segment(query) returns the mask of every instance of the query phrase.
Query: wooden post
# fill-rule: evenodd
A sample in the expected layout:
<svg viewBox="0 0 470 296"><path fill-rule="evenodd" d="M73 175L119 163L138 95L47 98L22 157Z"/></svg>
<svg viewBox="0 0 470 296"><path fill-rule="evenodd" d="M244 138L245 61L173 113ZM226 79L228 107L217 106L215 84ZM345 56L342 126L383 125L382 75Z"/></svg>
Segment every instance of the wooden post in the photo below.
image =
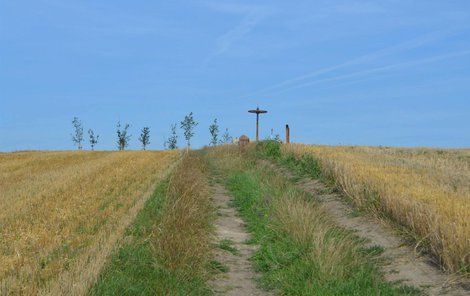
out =
<svg viewBox="0 0 470 296"><path fill-rule="evenodd" d="M258 106L257 109L253 110L250 110L247 112L251 113L255 113L256 115L256 140L258 143L259 139L259 114L263 114L268 112L264 110L260 110Z"/></svg>
<svg viewBox="0 0 470 296"><path fill-rule="evenodd" d="M286 144L289 144L290 142L290 129L288 124L286 124L286 134L285 138Z"/></svg>

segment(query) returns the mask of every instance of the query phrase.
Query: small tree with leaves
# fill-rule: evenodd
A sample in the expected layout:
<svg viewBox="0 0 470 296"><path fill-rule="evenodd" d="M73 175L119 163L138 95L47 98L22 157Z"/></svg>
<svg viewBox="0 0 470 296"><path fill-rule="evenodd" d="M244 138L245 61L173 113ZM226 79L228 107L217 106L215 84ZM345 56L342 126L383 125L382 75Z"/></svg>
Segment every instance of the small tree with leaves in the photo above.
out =
<svg viewBox="0 0 470 296"><path fill-rule="evenodd" d="M99 135L96 135L95 137L94 131L91 129L88 130L88 131L90 146L91 146L91 150L94 151L94 148L98 142L99 138Z"/></svg>
<svg viewBox="0 0 470 296"><path fill-rule="evenodd" d="M70 136L72 136L72 140L74 143L78 148L78 150L82 150L83 146L82 147L83 137L83 126L81 121L76 117L74 117L72 121L72 122L74 129L75 130L73 135Z"/></svg>
<svg viewBox="0 0 470 296"><path fill-rule="evenodd" d="M229 128L226 128L224 134L222 135L222 139L220 141L221 144L227 144L231 143L233 139L230 135L228 129Z"/></svg>
<svg viewBox="0 0 470 296"><path fill-rule="evenodd" d="M218 144L218 139L219 127L217 121L217 119L214 119L213 123L209 126L209 131L211 135L211 138L210 145L215 146Z"/></svg>
<svg viewBox="0 0 470 296"><path fill-rule="evenodd" d="M141 133L139 139L139 140L142 144L143 151L144 150L146 150L146 148L150 143L150 128L148 127L144 127L143 129L142 127Z"/></svg>
<svg viewBox="0 0 470 296"><path fill-rule="evenodd" d="M194 127L198 125L198 123L194 120L193 116L193 112L191 112L187 115L186 115L183 121L181 121L180 126L183 130L184 131L184 135L187 145L187 149L189 152L190 146L190 141L191 139L194 135Z"/></svg>
<svg viewBox="0 0 470 296"><path fill-rule="evenodd" d="M164 144L167 149L173 150L178 148L177 146L177 142L178 136L176 130L177 127L176 124L172 124L170 127L170 137L166 140Z"/></svg>
<svg viewBox="0 0 470 296"><path fill-rule="evenodd" d="M118 122L117 127L117 138L118 136L117 142L119 151L120 150L126 150L124 149L128 146L131 136L132 135L128 135L128 129L130 126L131 125L127 124L121 130L121 124L122 123Z"/></svg>

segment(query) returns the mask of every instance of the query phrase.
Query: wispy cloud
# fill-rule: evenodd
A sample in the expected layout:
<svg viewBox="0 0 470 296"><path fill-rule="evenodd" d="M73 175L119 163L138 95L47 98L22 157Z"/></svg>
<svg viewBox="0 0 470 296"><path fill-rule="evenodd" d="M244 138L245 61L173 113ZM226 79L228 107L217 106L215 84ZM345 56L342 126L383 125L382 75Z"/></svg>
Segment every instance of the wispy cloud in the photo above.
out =
<svg viewBox="0 0 470 296"><path fill-rule="evenodd" d="M427 58L385 66L364 70L353 72L348 74L340 75L328 78L312 80L307 82L288 87L274 91L273 93L280 93L292 90L306 87L317 84L328 82L344 80L351 78L364 77L373 74L401 69L409 67L423 65L457 57L468 55L470 54L470 50L464 50L435 56ZM361 79L362 82L368 79Z"/></svg>
<svg viewBox="0 0 470 296"><path fill-rule="evenodd" d="M215 57L223 54L231 49L233 45L240 41L247 35L266 17L271 13L271 9L264 7L230 3L225 3L203 2L203 5L213 10L220 12L241 15L242 17L241 21L216 39L214 49L204 61L204 65L206 65Z"/></svg>
<svg viewBox="0 0 470 296"><path fill-rule="evenodd" d="M245 15L241 22L233 28L218 38L216 42L216 47L213 53L213 56L219 55L229 50L232 45L233 44L240 40L246 35L263 19L264 15L257 11L253 11Z"/></svg>
<svg viewBox="0 0 470 296"><path fill-rule="evenodd" d="M242 96L240 97L242 98L255 95L280 91L284 89L293 89L292 85L294 85L321 75L345 68L351 66L358 65L373 61L383 57L415 49L438 40L452 33L448 31L443 31L439 30L419 37L393 46L369 53L339 64L323 68L301 75L297 76L261 89Z"/></svg>

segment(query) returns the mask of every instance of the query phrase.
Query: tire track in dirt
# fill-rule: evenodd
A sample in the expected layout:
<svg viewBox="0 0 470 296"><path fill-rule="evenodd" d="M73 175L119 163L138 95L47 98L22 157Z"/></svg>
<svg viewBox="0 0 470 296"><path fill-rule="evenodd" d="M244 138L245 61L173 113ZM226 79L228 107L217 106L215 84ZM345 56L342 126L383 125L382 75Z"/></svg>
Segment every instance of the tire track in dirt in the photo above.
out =
<svg viewBox="0 0 470 296"><path fill-rule="evenodd" d="M358 216L354 208L345 201L345 197L337 193L332 193L321 181L308 178L303 178L294 182L296 187L312 195L316 200L320 201L322 206L340 226L353 230L360 237L367 239L367 246L381 246L385 251L380 255L382 262L381 267L387 281L398 281L404 284L422 289L426 293L430 295L470 295L470 281L446 274L436 266L430 256L417 253L389 224L374 217ZM263 164L279 172L290 179L295 179L294 175L291 171L266 161L262 161Z"/></svg>
<svg viewBox="0 0 470 296"><path fill-rule="evenodd" d="M228 271L217 275L211 282L214 292L219 295L252 295L261 296L270 294L258 288L255 282L256 274L253 270L249 259L256 250L256 246L250 245L246 243L250 238L250 234L246 231L243 220L237 216L237 212L231 205L232 198L228 195L226 190L221 184L214 184L214 188L213 200L218 209L218 218L216 222L216 239L218 243L229 240L232 242L232 247L236 249L236 253L220 249L216 250L215 259L224 266L228 267Z"/></svg>

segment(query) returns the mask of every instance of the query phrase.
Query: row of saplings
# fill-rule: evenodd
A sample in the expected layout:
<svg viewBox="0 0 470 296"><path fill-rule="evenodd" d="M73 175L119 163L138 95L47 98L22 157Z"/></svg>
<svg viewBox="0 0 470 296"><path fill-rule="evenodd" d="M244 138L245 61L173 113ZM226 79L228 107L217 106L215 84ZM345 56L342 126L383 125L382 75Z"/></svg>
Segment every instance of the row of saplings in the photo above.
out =
<svg viewBox="0 0 470 296"><path fill-rule="evenodd" d="M211 135L210 143L211 147L220 144L232 143L232 138L229 134L228 129L225 129L225 132L219 140L219 126L215 118L213 122L209 127L209 131ZM194 128L199 124L194 119L192 111L180 122L180 127L183 131L188 150L190 146L190 141L194 134ZM130 125L126 123L123 127L119 121L118 123L116 132L117 136L117 141L116 141L118 150L125 150L129 145L131 139L131 135L128 131ZM74 132L72 135L72 140L79 150L83 150L84 136L84 130L82 121L75 116L72 121ZM172 150L178 148L178 142L177 125L173 123L170 127L170 136L164 142L164 148ZM139 138L139 141L143 150L147 148L150 143L150 128L147 126L142 128ZM88 140L90 145L90 149L94 150L95 146L99 143L99 135L95 133L92 129L88 129Z"/></svg>

